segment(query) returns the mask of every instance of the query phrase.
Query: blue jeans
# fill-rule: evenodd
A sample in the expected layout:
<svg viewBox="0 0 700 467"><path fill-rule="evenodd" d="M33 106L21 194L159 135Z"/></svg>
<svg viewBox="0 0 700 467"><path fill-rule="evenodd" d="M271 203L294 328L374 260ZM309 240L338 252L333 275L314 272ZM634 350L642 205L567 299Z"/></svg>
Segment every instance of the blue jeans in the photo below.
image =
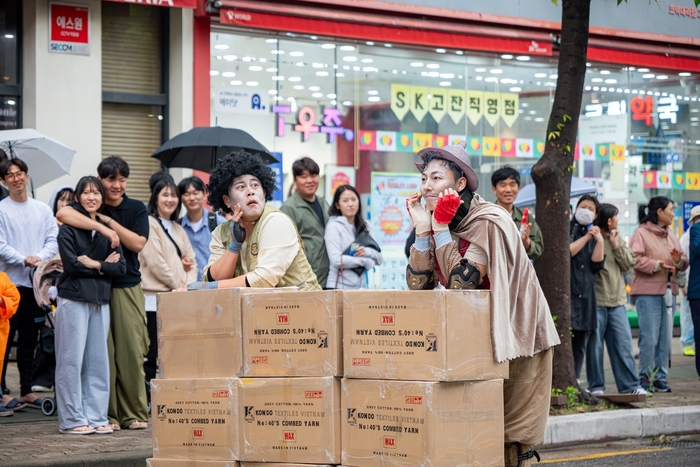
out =
<svg viewBox="0 0 700 467"><path fill-rule="evenodd" d="M586 372L590 391L605 390L604 361L604 342L607 347L618 393L630 393L641 386L636 372L632 346L632 338L625 306L611 307L596 307L597 315L597 330L591 337L589 343L589 350L586 360Z"/></svg>
<svg viewBox="0 0 700 467"><path fill-rule="evenodd" d="M689 303L687 296L681 294L680 315L681 338L680 336L681 349L688 347L694 347L694 328Z"/></svg>
<svg viewBox="0 0 700 467"><path fill-rule="evenodd" d="M636 297L636 303L639 325L639 335L638 339L639 351L639 376L651 378L651 372L656 371L655 380L666 381L668 370L668 349L669 319L667 315L664 295L641 295Z"/></svg>

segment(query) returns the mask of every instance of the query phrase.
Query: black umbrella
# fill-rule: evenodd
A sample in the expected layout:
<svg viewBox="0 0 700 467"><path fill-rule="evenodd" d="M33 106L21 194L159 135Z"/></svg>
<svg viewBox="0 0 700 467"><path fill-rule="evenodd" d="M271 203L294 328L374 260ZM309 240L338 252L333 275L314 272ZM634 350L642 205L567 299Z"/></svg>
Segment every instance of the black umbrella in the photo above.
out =
<svg viewBox="0 0 700 467"><path fill-rule="evenodd" d="M268 163L279 162L266 148L249 134L239 129L216 127L198 127L174 137L165 143L151 156L159 160L167 167L182 167L209 172L215 167L217 161L236 149L242 149L259 155Z"/></svg>

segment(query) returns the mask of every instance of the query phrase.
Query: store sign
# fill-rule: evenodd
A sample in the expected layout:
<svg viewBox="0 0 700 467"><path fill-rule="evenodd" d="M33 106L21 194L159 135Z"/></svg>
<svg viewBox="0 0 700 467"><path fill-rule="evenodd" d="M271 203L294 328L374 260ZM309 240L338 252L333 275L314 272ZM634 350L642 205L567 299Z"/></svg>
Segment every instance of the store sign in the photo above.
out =
<svg viewBox="0 0 700 467"><path fill-rule="evenodd" d="M267 93L260 93L259 89L239 86L237 87L226 87L215 89L214 106L216 112L254 115L268 115L270 107L269 104L269 97Z"/></svg>
<svg viewBox="0 0 700 467"><path fill-rule="evenodd" d="M328 135L327 143L334 143L337 137L342 137L347 141L354 141L354 130L342 127L342 120L340 114L340 110L336 108L323 108L323 117L319 125L315 124L317 119L315 110L310 106L305 106L298 110L296 122L293 126L294 131L301 133L302 139L302 143L308 141L311 133L324 133ZM285 106L275 105L272 110L277 116L277 137L285 137L285 122L282 115L292 114L291 106Z"/></svg>
<svg viewBox="0 0 700 467"><path fill-rule="evenodd" d="M330 202L335 194L337 188L343 185L349 185L354 187L356 183L356 171L353 167L330 165L326 165L324 170L325 176L325 197L326 201Z"/></svg>
<svg viewBox="0 0 700 467"><path fill-rule="evenodd" d="M170 7L185 8L189 8L193 9L196 8L196 0L105 0L108 1L120 3L138 4L156 6Z"/></svg>
<svg viewBox="0 0 700 467"><path fill-rule="evenodd" d="M593 117L605 115L622 115L627 113L627 105L625 100L621 100L619 101L614 101L606 103L592 104L586 105L585 108L584 116L589 117Z"/></svg>
<svg viewBox="0 0 700 467"><path fill-rule="evenodd" d="M675 15L682 16L690 18L700 18L700 8L696 8L691 6L687 6L669 5L669 15Z"/></svg>
<svg viewBox="0 0 700 467"><path fill-rule="evenodd" d="M78 5L55 3L51 2L49 5L49 16L50 20L49 35L49 52L54 53L86 55L90 55L89 36L89 7L86 5Z"/></svg>
<svg viewBox="0 0 700 467"><path fill-rule="evenodd" d="M667 97L662 97L658 99L658 111L660 120L669 120L673 124L677 124L677 113L679 110L677 103L677 98L674 96L669 96Z"/></svg>
<svg viewBox="0 0 700 467"><path fill-rule="evenodd" d="M644 97L638 96L633 98L630 104L630 109L632 113L632 120L640 120L644 121L646 126L651 126L653 122L652 118L654 106L653 98L649 96Z"/></svg>
<svg viewBox="0 0 700 467"><path fill-rule="evenodd" d="M433 88L393 84L391 84L391 109L399 120L403 120L409 110L420 123L429 112L438 124L447 113L456 125L466 114L473 125L477 125L483 116L491 126L495 126L498 120L502 119L511 128L518 117L519 95L514 93L497 93L439 88Z"/></svg>

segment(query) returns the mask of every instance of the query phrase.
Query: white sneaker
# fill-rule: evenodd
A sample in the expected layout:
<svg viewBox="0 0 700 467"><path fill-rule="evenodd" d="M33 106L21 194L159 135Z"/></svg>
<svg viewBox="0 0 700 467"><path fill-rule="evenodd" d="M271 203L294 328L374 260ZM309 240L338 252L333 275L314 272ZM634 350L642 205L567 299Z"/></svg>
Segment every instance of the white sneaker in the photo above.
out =
<svg viewBox="0 0 700 467"><path fill-rule="evenodd" d="M50 388L38 385L35 385L31 387L31 391L34 392L52 392L53 390L53 386Z"/></svg>
<svg viewBox="0 0 700 467"><path fill-rule="evenodd" d="M637 395L646 395L649 393L643 388L640 387L636 389L630 394Z"/></svg>
<svg viewBox="0 0 700 467"><path fill-rule="evenodd" d="M595 396L602 395L604 395L604 391L602 390L596 390L589 393Z"/></svg>

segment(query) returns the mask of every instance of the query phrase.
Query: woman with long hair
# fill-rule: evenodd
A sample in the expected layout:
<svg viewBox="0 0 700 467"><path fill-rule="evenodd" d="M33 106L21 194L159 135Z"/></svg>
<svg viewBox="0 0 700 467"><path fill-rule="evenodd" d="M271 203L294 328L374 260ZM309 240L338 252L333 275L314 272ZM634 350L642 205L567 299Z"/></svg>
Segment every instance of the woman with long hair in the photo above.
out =
<svg viewBox="0 0 700 467"><path fill-rule="evenodd" d="M595 285L596 275L603 267L605 259L603 239L600 228L592 224L598 216L599 202L595 197L590 195L583 195L578 201L574 215L570 223L571 285L571 311L572 345L575 365L576 377L580 378L584 359L587 355L587 348L590 337L596 330L597 326ZM587 360L593 359L591 355Z"/></svg>
<svg viewBox="0 0 700 467"><path fill-rule="evenodd" d="M341 185L336 189L332 203L329 209L330 218L326 227L324 237L330 264L328 279L325 285L327 289L355 289L367 287L367 278L365 272L382 263L382 253L374 248L357 241L361 234L369 238L369 224L363 219L360 196L356 189L349 185Z"/></svg>
<svg viewBox="0 0 700 467"><path fill-rule="evenodd" d="M618 208L611 204L602 204L595 223L600 229L604 239L605 262L602 270L598 272L596 280L597 329L589 341L592 358L587 358L587 375L590 392L595 395L604 393L605 387L604 362L604 341L607 348L616 384L619 393L646 394L646 390L641 387L635 368L635 362L632 347L632 338L625 305L627 301L626 286L623 274L631 269L635 262L635 257L625 242L620 236L618 229Z"/></svg>
<svg viewBox="0 0 700 467"><path fill-rule="evenodd" d="M58 242L64 273L59 282L55 327L56 365L56 395L60 433L82 435L96 433L101 434L112 433L107 416L110 391L110 382L107 338L110 326L109 296L112 278L126 273L126 263L120 247L112 248L109 240L97 232L76 228L64 223L59 229ZM75 190L76 200L72 205L75 210L100 223L97 215L105 198L104 188L97 177L87 176L80 179Z"/></svg>
<svg viewBox="0 0 700 467"><path fill-rule="evenodd" d="M630 248L636 257L635 274L630 294L636 297L636 305L639 323L639 375L642 387L652 389L657 392L670 392L671 390L666 381L668 369L668 358L671 318L667 316L667 307L673 309L679 290L676 280L678 271L686 270L689 263L674 232L669 228L674 219L674 203L668 197L658 196L650 199L648 205L640 205L638 211L639 226L630 238Z"/></svg>
<svg viewBox="0 0 700 467"><path fill-rule="evenodd" d="M155 378L157 369L157 347L156 294L175 290L197 279L197 267L194 250L185 230L177 222L181 204L180 195L177 187L171 178L163 178L155 184L148 205L150 235L139 256L142 285L145 298L145 306L150 344L144 367L146 375L147 393L150 402L150 380Z"/></svg>

